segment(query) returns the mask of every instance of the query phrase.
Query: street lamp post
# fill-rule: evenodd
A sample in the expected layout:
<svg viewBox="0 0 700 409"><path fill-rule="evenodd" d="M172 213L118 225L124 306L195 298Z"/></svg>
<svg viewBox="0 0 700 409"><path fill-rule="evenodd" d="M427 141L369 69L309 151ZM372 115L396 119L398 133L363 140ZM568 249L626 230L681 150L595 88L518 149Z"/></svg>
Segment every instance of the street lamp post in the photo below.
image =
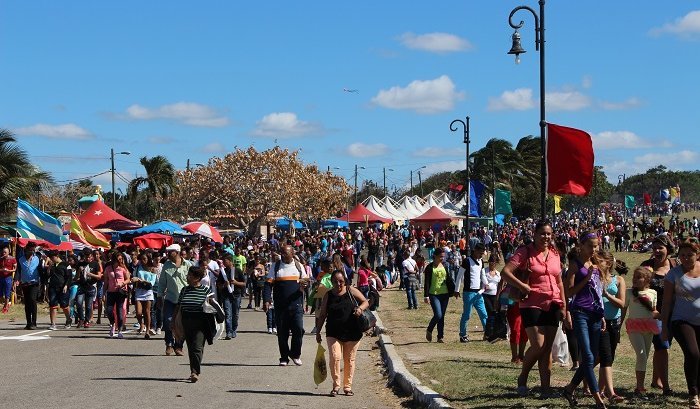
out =
<svg viewBox="0 0 700 409"><path fill-rule="evenodd" d="M545 134L546 130L545 111L545 0L539 0L539 15L531 8L527 6L519 6L513 9L509 16L509 25L516 30L512 36L512 47L508 54L515 55L515 60L516 64L520 64L520 59L519 55L527 52L522 47L520 41L520 35L518 31L524 24L524 21L520 21L519 24L514 24L512 19L515 13L521 10L526 10L532 13L535 23L535 45L540 57L540 122L541 162L541 219L544 220L546 215L546 143Z"/></svg>
<svg viewBox="0 0 700 409"><path fill-rule="evenodd" d="M383 169L383 184L384 194L385 198L387 196L386 177L386 171L393 171L393 169L387 169L385 166Z"/></svg>
<svg viewBox="0 0 700 409"><path fill-rule="evenodd" d="M115 153L114 149L111 147L111 174L112 196L112 207L116 212L116 203L115 180L115 154L128 155L132 153L128 151L124 151Z"/></svg>
<svg viewBox="0 0 700 409"><path fill-rule="evenodd" d="M461 124L463 129L463 142L466 147L466 161L465 165L466 173L466 199L467 207L465 223L467 232L469 232L469 224L470 202L469 191L470 193L470 179L469 156L470 134L470 117L466 115L465 121L458 119L453 120L450 124L450 130L455 133L458 129L457 124Z"/></svg>
<svg viewBox="0 0 700 409"><path fill-rule="evenodd" d="M419 188L421 195L419 196L423 197L424 195L423 189L422 186L422 178L421 171L419 170L416 172L418 173L419 183Z"/></svg>
<svg viewBox="0 0 700 409"><path fill-rule="evenodd" d="M358 169L365 169L365 167L355 165L354 184L354 198L355 206L357 206L358 200L358 188L357 184L358 174Z"/></svg>

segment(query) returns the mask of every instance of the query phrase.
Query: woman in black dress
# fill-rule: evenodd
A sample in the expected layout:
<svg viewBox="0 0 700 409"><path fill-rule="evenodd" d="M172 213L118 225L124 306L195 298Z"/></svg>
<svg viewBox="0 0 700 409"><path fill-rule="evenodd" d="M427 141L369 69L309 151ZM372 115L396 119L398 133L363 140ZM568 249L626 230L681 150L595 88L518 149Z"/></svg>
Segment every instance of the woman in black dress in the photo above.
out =
<svg viewBox="0 0 700 409"><path fill-rule="evenodd" d="M330 395L335 397L340 389L340 365L341 357L344 363L343 370L344 377L343 382L344 394L350 396L354 394L352 390L352 383L355 366L355 356L362 336L362 332L359 327L357 318L369 307L369 303L358 289L353 287L346 282L345 272L340 270L334 270L331 280L333 288L324 295L319 314L316 320L316 341L321 344L321 330L325 322L327 322L326 336L329 352L329 361L330 371L333 382L333 388Z"/></svg>

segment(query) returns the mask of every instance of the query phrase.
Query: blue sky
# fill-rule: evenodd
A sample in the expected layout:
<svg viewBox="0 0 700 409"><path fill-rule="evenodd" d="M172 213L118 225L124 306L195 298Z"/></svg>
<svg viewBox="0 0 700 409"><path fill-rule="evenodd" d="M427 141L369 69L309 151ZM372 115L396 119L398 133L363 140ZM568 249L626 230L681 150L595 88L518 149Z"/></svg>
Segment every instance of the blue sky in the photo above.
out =
<svg viewBox="0 0 700 409"><path fill-rule="evenodd" d="M203 163L238 147L270 148L276 144L300 150L303 159L352 179L355 165L361 166L359 180L372 179L382 184L382 168L387 166L387 186L407 186L410 172L424 166L423 174L464 168L462 133L448 131L451 120L471 116L471 151L478 150L493 136L515 142L527 134L539 135L539 57L534 48L533 18L524 11L515 16L526 23L521 32L525 53L519 66L507 53L511 45L510 11L521 3L537 9L537 1L368 2L116 1L5 1L0 4L0 127L11 129L36 163L60 181L97 174L109 170L109 148L132 153L115 157L117 170L127 180L144 173L139 157L165 154L177 168ZM662 163L672 169L698 170L700 114L697 71L700 64L700 1L676 0L669 2L620 0L612 2L548 1L546 12L547 121L586 130L593 136L597 165L602 165L612 182L620 173L635 174ZM109 190L109 174L93 179Z"/></svg>

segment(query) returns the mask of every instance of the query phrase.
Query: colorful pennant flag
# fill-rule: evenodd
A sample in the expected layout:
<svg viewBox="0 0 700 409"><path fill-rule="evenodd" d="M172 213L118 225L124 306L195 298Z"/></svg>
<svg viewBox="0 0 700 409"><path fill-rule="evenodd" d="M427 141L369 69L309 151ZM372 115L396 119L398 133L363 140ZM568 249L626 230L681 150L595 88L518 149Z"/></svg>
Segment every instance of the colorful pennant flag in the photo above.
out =
<svg viewBox="0 0 700 409"><path fill-rule="evenodd" d="M651 205L651 196L650 194L645 192L643 195L644 200L644 204L647 205Z"/></svg>
<svg viewBox="0 0 700 409"><path fill-rule="evenodd" d="M480 204L482 195L483 195L485 189L485 185L481 182L477 180L471 180L469 183L469 217L481 217L482 215Z"/></svg>
<svg viewBox="0 0 700 409"><path fill-rule="evenodd" d="M594 155L591 136L582 130L547 123L546 157L547 169L547 193L560 194L570 194L580 196L588 195L592 188L593 178Z"/></svg>
<svg viewBox="0 0 700 409"><path fill-rule="evenodd" d="M110 246L109 241L102 233L95 230L85 223L80 220L75 214L72 214L70 228L70 237L74 240L91 246L98 247L109 248Z"/></svg>
<svg viewBox="0 0 700 409"><path fill-rule="evenodd" d="M554 195L553 197L554 201L554 213L556 214L560 213L562 209L560 204L562 197L558 195Z"/></svg>
<svg viewBox="0 0 700 409"><path fill-rule="evenodd" d="M38 239L44 240L50 243L57 245L67 240L63 235L62 224L55 218L30 205L29 203L21 199L18 199L17 212L17 228L25 231Z"/></svg>
<svg viewBox="0 0 700 409"><path fill-rule="evenodd" d="M509 191L499 189L495 189L495 214L501 214L505 215L512 214L511 199L511 192Z"/></svg>

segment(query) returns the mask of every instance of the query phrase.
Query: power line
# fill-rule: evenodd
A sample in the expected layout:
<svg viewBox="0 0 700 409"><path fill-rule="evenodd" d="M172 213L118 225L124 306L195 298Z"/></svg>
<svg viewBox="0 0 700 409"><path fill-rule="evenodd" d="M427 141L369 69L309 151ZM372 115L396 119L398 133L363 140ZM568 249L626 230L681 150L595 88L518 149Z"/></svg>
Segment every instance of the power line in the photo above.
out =
<svg viewBox="0 0 700 409"><path fill-rule="evenodd" d="M81 177L77 178L62 180L54 182L58 184L68 182L68 183L76 181L79 181L87 179L91 179L102 175L111 172L108 170L94 175Z"/></svg>

